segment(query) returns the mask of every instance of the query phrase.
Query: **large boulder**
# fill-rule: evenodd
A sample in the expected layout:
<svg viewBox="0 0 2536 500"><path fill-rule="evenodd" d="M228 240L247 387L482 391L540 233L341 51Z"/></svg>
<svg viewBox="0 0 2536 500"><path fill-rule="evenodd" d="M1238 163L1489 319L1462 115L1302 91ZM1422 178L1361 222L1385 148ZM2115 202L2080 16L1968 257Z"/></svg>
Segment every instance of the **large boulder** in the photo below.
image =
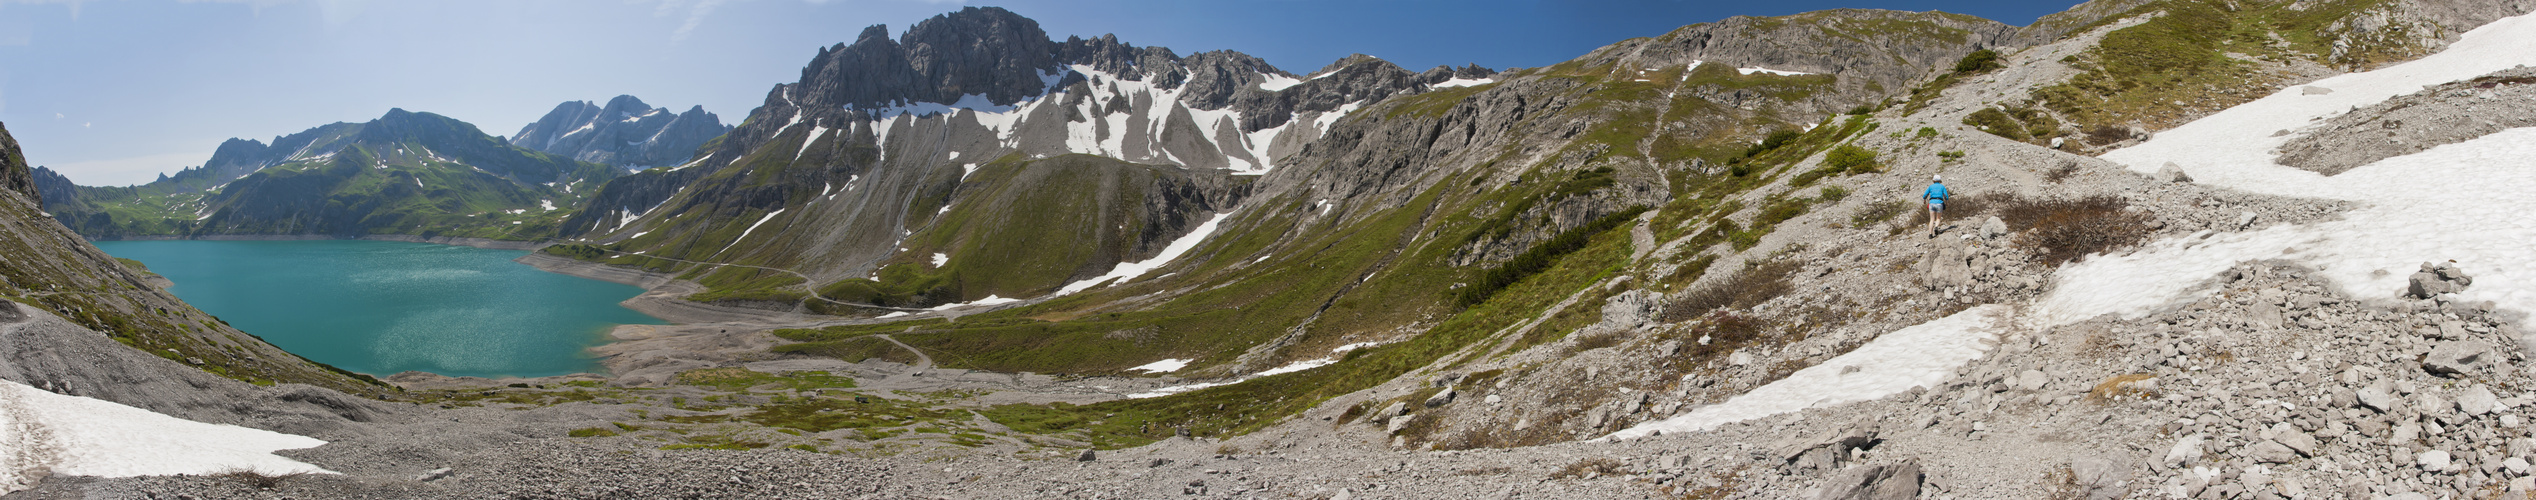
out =
<svg viewBox="0 0 2536 500"><path fill-rule="evenodd" d="M1973 269L1970 264L1970 255L1964 247L1964 240L1950 237L1935 240L1933 249L1923 263L1923 282L1929 289L1941 289L1952 286L1970 286L1974 281Z"/></svg>
<svg viewBox="0 0 2536 500"><path fill-rule="evenodd" d="M2441 294L2461 292L2473 282L2471 277L2452 264L2436 264L2425 262L2421 266L2419 271L2409 276L2407 280L2408 285L2404 295L2406 298L2421 299L2434 298Z"/></svg>
<svg viewBox="0 0 2536 500"><path fill-rule="evenodd" d="M2157 173L2155 178L2162 181L2177 183L2189 183L2194 180L2187 174L2176 164L2172 162L2166 162Z"/></svg>
<svg viewBox="0 0 2536 500"><path fill-rule="evenodd" d="M1908 500L1918 497L1922 478L1921 471L1915 463L1906 463L1855 467L1836 477L1824 487L1818 498L1822 500Z"/></svg>
<svg viewBox="0 0 2536 500"><path fill-rule="evenodd" d="M2116 500L2127 497L2131 489L2132 472L2128 467L2102 457L2075 457L2070 464L2073 482L2086 489L2085 498L2089 500Z"/></svg>
<svg viewBox="0 0 2536 500"><path fill-rule="evenodd" d="M2492 350L2490 344L2477 340L2462 340L2460 341L2444 341L2436 344L2423 360L2423 369L2432 374L2449 377L2459 377L2476 373L2484 360Z"/></svg>
<svg viewBox="0 0 2536 500"><path fill-rule="evenodd" d="M1986 240L1994 240L2008 234L2008 228L2002 219L1996 216L1992 216L1987 218L1980 228L1981 237Z"/></svg>

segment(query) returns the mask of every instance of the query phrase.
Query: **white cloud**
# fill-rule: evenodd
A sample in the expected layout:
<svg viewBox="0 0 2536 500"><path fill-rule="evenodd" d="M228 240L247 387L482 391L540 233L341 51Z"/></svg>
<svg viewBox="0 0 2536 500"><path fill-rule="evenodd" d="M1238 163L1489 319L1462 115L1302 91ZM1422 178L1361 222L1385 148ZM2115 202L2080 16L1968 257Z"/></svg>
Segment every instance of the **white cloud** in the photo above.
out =
<svg viewBox="0 0 2536 500"><path fill-rule="evenodd" d="M678 42L688 38L718 7L736 0L659 0L654 12L655 17L665 18L680 14L684 10L684 17L680 25L671 35L671 42ZM968 0L899 0L929 4L952 5L966 5ZM839 0L801 0L806 3L816 5L824 5Z"/></svg>
<svg viewBox="0 0 2536 500"><path fill-rule="evenodd" d="M705 18L727 0L697 0L689 10L685 19L679 28L672 33L671 42L682 41L691 35L694 30L701 25Z"/></svg>
<svg viewBox="0 0 2536 500"><path fill-rule="evenodd" d="M89 123L85 122L82 125L83 128L91 128L93 127L93 123Z"/></svg>
<svg viewBox="0 0 2536 500"><path fill-rule="evenodd" d="M161 154L123 158L53 164L49 166L77 184L84 185L126 185L143 184L155 180L157 174L176 171L186 166L198 164L210 155L206 152L186 152Z"/></svg>
<svg viewBox="0 0 2536 500"><path fill-rule="evenodd" d="M12 4L29 5L36 5L55 4L66 5L72 18L75 20L79 17L80 6L88 0L0 0L0 5Z"/></svg>

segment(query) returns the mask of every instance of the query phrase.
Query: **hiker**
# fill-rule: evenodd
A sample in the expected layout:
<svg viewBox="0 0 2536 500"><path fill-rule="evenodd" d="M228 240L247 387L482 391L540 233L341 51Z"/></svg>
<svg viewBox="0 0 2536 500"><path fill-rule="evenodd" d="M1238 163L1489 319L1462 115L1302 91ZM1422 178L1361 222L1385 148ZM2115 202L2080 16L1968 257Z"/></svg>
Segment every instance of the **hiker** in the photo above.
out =
<svg viewBox="0 0 2536 500"><path fill-rule="evenodd" d="M1926 203L1929 214L1931 239L1938 235L1944 209L1943 205L1949 195L1949 190L1942 182L1942 175L1933 175L1932 184L1923 192L1923 198Z"/></svg>

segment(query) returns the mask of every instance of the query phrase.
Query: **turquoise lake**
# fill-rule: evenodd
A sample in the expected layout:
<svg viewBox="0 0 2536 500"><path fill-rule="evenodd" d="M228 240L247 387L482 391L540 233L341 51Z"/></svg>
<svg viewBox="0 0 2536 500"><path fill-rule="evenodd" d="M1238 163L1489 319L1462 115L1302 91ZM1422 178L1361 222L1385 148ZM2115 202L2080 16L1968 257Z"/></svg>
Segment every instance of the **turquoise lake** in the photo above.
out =
<svg viewBox="0 0 2536 500"><path fill-rule="evenodd" d="M637 287L546 272L512 261L528 252L414 243L349 240L305 241L100 241L94 245L114 256L136 260L175 283L168 291L189 303L290 352L348 370L382 377L409 370L456 376L542 376L601 371L586 348L603 343L610 327L626 324L665 324L660 320L617 305L643 291Z"/></svg>

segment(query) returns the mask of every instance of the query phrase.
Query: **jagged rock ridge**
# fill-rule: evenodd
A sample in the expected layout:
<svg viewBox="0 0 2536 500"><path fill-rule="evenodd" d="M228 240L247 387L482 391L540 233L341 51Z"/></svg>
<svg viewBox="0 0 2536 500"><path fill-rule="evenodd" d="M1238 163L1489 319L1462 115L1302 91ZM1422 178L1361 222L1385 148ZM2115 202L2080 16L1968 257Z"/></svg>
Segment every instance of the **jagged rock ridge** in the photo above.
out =
<svg viewBox="0 0 2536 500"><path fill-rule="evenodd" d="M1127 227L1143 226L1128 252L1101 251L1074 275L1095 276L1120 260L1146 256L1195 224L1197 213L1229 208L1247 188L1221 174L1264 174L1346 114L1392 97L1452 86L1484 84L1496 73L1478 66L1414 73L1372 57L1349 57L1307 78L1280 70L1255 57L1225 50L1181 57L1165 48L1128 46L1112 36L1051 42L1035 22L997 8L969 8L925 21L893 40L884 26L867 27L854 43L822 48L795 83L778 85L746 121L684 165L643 171L612 183L564 225L563 236L624 243L627 249L695 260L762 259L827 280L861 277L917 251L899 246L937 218L923 210L959 210L968 175L1008 160L1026 162L1078 153L1104 157L1121 173L1142 172L1144 163L1190 170L1197 184L1150 186L1137 192L1197 194L1168 200L1102 202L1163 208ZM722 231L761 225L815 231ZM958 293L971 300L992 292Z"/></svg>
<svg viewBox="0 0 2536 500"><path fill-rule="evenodd" d="M607 164L632 170L680 164L690 160L698 147L730 130L717 116L697 106L682 113L651 107L632 95L619 95L602 106L585 101L563 102L538 121L525 126L508 140L511 144L567 157L579 161Z"/></svg>

